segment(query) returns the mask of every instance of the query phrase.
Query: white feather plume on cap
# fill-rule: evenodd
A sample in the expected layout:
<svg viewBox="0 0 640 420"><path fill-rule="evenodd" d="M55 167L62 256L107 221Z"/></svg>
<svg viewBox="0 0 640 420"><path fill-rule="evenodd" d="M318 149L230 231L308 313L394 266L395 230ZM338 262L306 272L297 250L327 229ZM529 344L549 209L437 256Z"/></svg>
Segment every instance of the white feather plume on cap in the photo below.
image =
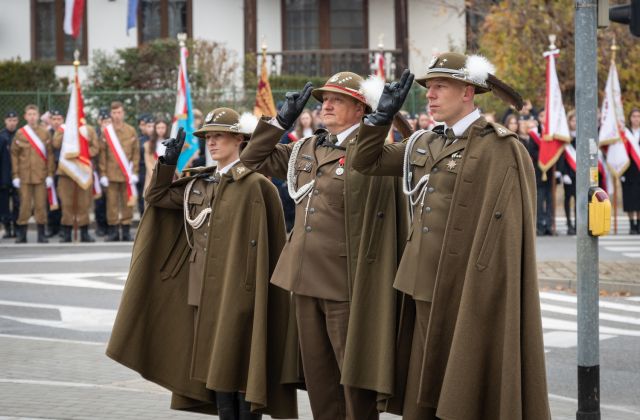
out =
<svg viewBox="0 0 640 420"><path fill-rule="evenodd" d="M238 123L238 127L240 132L248 134L252 134L257 126L258 122L258 118L251 113L246 112L241 115Z"/></svg>
<svg viewBox="0 0 640 420"><path fill-rule="evenodd" d="M495 74L495 67L486 57L479 55L471 55L467 57L465 65L466 73L468 80L481 84L486 84L487 79L489 78L489 74Z"/></svg>
<svg viewBox="0 0 640 420"><path fill-rule="evenodd" d="M360 85L360 90L364 97L367 103L372 109L374 111L377 109L378 103L383 91L385 83L382 78L376 75L370 75L367 79L362 81Z"/></svg>

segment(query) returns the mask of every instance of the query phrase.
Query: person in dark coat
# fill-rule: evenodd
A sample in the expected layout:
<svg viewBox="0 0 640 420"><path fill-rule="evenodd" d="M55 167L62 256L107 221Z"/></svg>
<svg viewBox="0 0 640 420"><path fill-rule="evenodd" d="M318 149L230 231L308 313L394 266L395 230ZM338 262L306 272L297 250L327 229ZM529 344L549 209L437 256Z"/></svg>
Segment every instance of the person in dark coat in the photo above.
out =
<svg viewBox="0 0 640 420"><path fill-rule="evenodd" d="M623 209L628 215L630 222L630 234L635 235L640 234L640 109L634 108L629 114L629 129L631 136L628 140L627 149L630 159L629 166L621 178L623 201Z"/></svg>
<svg viewBox="0 0 640 420"><path fill-rule="evenodd" d="M106 191L105 190L99 197L94 200L94 214L96 226L96 236L103 237L107 233L108 225L106 215ZM108 109L104 108L99 110L98 121L98 127L97 134L100 142L105 142L103 132L104 128L111 124L111 118ZM94 171L99 169L99 154L92 159ZM101 174L98 174L99 179Z"/></svg>
<svg viewBox="0 0 640 420"><path fill-rule="evenodd" d="M575 206L576 194L576 172L572 167L566 150L558 161L558 170L561 174L564 193L564 209L567 222L567 235L576 235L576 210ZM575 151L576 143L576 118L575 111L571 110L567 115L569 130L570 130L571 142L567 147Z"/></svg>
<svg viewBox="0 0 640 420"><path fill-rule="evenodd" d="M18 216L19 204L19 197L18 190L14 188L12 181L11 158L10 149L13 138L16 132L19 120L17 111L11 110L5 114L4 124L5 126L0 132L0 223L2 223L5 231L2 239L15 238L15 224Z"/></svg>

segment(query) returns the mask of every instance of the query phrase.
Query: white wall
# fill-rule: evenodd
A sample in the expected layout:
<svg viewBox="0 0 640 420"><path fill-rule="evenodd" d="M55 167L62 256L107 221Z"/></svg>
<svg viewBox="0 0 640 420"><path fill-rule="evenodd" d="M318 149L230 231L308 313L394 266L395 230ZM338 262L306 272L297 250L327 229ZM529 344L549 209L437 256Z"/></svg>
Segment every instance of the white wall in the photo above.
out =
<svg viewBox="0 0 640 420"><path fill-rule="evenodd" d="M434 52L446 52L453 48L465 53L466 45L466 26L464 10L464 0L409 0L408 5L409 37L409 68L419 77L425 74Z"/></svg>
<svg viewBox="0 0 640 420"><path fill-rule="evenodd" d="M388 0L369 0L368 10L368 49L377 49L380 35L383 34L382 42L385 49L394 49L396 45L395 34L395 18L394 1Z"/></svg>
<svg viewBox="0 0 640 420"><path fill-rule="evenodd" d="M30 2L25 0L18 1L14 0L0 0L0 8L3 12L0 15L0 60L5 60L19 57L23 61L29 61L31 58L31 34L30 29L31 25Z"/></svg>
<svg viewBox="0 0 640 420"><path fill-rule="evenodd" d="M283 42L282 33L282 21L281 0L257 0L257 36L258 34L257 45L259 52L264 38L264 42L266 43L268 52L282 51Z"/></svg>

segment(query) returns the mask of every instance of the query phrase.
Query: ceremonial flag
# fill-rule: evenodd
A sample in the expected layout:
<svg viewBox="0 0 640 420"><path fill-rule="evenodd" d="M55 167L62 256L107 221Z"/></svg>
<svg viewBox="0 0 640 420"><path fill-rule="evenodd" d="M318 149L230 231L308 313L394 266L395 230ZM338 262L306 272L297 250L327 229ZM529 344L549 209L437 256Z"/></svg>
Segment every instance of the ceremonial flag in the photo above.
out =
<svg viewBox="0 0 640 420"><path fill-rule="evenodd" d="M564 148L567 142L571 140L567 119L555 65L555 57L559 54L559 50L553 50L543 53L547 61L546 70L546 97L545 108L546 112L539 152L539 159L538 164L543 173L543 179L546 179L546 171L554 165L562 154Z"/></svg>
<svg viewBox="0 0 640 420"><path fill-rule="evenodd" d="M138 0L128 0L128 4L127 23L127 35L129 34L129 30L132 28L137 26Z"/></svg>
<svg viewBox="0 0 640 420"><path fill-rule="evenodd" d="M381 51L377 51L374 56L374 72L373 74L379 77L383 80L386 80L385 73L385 61L383 53Z"/></svg>
<svg viewBox="0 0 640 420"><path fill-rule="evenodd" d="M89 152L89 145L87 128L85 124L85 117L83 107L83 98L77 72L76 69L68 110L66 117L64 131L59 160L59 167L82 188L86 190L92 186L94 181L92 165Z"/></svg>
<svg viewBox="0 0 640 420"><path fill-rule="evenodd" d="M65 34L72 36L74 39L78 37L83 19L85 4L85 0L65 0L64 30Z"/></svg>
<svg viewBox="0 0 640 420"><path fill-rule="evenodd" d="M263 51L262 57L261 72L256 93L256 96L254 108L254 115L259 118L263 115L272 116L276 116L276 111L269 82L266 58L266 53Z"/></svg>
<svg viewBox="0 0 640 420"><path fill-rule="evenodd" d="M197 138L193 136L194 128L193 108L191 98L187 69L187 63L188 51L183 41L180 41L180 59L178 75L176 104L171 133L171 137L175 138L180 128L184 130L186 135L184 147L178 159L177 168L178 172L182 172L185 167L193 158L199 150L199 143Z"/></svg>
<svg viewBox="0 0 640 420"><path fill-rule="evenodd" d="M621 96L621 91L615 62L612 60L605 88L605 94L602 106L601 115L601 123L599 135L599 142L601 146L608 145L606 161L613 175L618 178L625 172L629 165L630 161L626 146L628 133L625 127L625 119Z"/></svg>

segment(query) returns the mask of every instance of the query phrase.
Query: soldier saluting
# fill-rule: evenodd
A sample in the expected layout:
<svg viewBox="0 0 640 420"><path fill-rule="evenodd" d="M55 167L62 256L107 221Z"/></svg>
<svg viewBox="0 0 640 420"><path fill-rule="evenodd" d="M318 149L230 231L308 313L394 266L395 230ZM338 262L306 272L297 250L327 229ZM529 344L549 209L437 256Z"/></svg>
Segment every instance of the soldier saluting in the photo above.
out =
<svg viewBox="0 0 640 420"><path fill-rule="evenodd" d="M366 177L354 171L351 165L353 147L357 139L359 122L375 105L377 98L374 92L363 88L363 78L351 72L340 72L330 78L323 87L313 90L309 82L300 93L287 93L285 102L275 119L260 122L249 143L241 155L241 161L249 168L267 175L287 180L290 195L296 204L295 222L272 277L271 282L293 293L305 380L314 419L378 419L376 402L388 399L394 392L394 358L396 327L396 293L391 287L405 235L406 212L395 181L388 177ZM317 130L314 135L286 145L278 143L285 131L292 127L312 93L322 104L321 119L328 130Z"/></svg>
<svg viewBox="0 0 640 420"><path fill-rule="evenodd" d="M47 188L53 187L54 161L49 132L43 127L39 125L39 111L37 105L26 105L24 117L27 124L18 130L14 138L11 148L13 186L20 190L20 210L18 219L16 223L16 243L26 243L27 225L33 211L37 226L37 240L40 244L49 242L45 236L45 226L47 215Z"/></svg>
<svg viewBox="0 0 640 420"><path fill-rule="evenodd" d="M412 296L417 306L404 403L403 419L549 419L535 253L535 179L531 160L517 136L500 125L486 122L474 104L475 95L491 91L520 110L523 101L515 91L495 77L493 67L484 57L445 53L433 59L426 75L417 81L427 88L427 97L434 119L444 123L431 131L420 130L403 143L384 145L384 134L403 102L414 77L406 70L400 82L386 85L377 111L366 117L361 128L352 165L361 173L402 177L404 192L412 205L412 223L394 287Z"/></svg>

